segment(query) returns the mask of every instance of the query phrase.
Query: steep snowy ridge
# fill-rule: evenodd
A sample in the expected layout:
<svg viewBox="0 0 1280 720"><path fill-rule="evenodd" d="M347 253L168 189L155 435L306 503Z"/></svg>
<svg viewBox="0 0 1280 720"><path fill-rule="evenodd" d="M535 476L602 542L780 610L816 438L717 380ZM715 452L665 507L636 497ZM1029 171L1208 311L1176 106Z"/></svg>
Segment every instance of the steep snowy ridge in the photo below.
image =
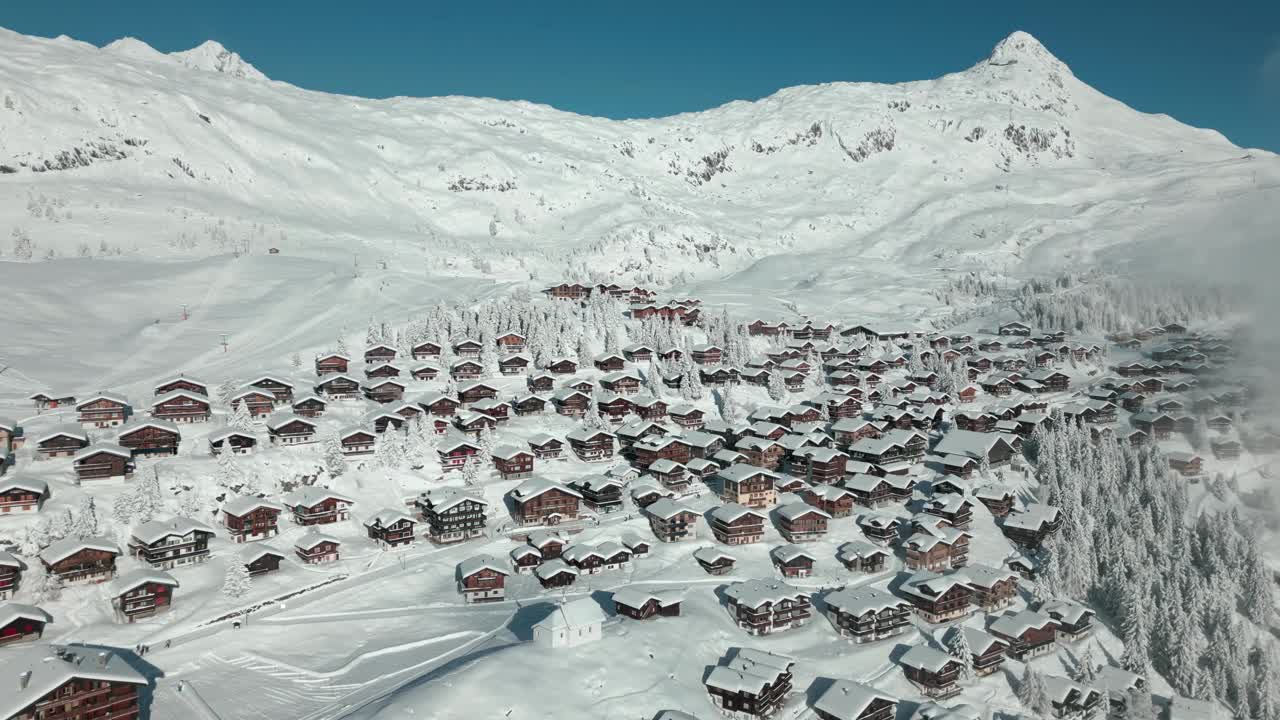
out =
<svg viewBox="0 0 1280 720"><path fill-rule="evenodd" d="M215 41L209 40L190 50L172 53L168 56L177 60L187 68L223 73L235 78L257 80L268 80L266 76L236 53L227 49Z"/></svg>

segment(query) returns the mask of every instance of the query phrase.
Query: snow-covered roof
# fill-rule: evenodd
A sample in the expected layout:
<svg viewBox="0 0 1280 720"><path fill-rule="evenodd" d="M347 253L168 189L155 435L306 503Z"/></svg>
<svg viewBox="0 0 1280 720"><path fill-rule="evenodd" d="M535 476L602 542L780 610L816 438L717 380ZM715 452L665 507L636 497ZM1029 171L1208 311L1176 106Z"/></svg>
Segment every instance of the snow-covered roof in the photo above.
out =
<svg viewBox="0 0 1280 720"><path fill-rule="evenodd" d="M229 438L234 437L239 437L256 439L255 435L249 431L229 427L216 431L208 436L208 440L211 444L224 441Z"/></svg>
<svg viewBox="0 0 1280 720"><path fill-rule="evenodd" d="M825 518L830 519L830 515L821 509L807 503L801 502L793 502L785 505L778 509L779 516L788 520L794 520L799 518L806 514L813 513Z"/></svg>
<svg viewBox="0 0 1280 720"><path fill-rule="evenodd" d="M1000 441L1011 444L1006 436L1001 433L986 433L954 429L947 432L933 449L934 453L941 455L956 455L978 459L989 456L990 451Z"/></svg>
<svg viewBox="0 0 1280 720"><path fill-rule="evenodd" d="M273 555L283 559L285 557L284 553L265 543L256 542L239 550L240 559L246 564L250 564L269 555Z"/></svg>
<svg viewBox="0 0 1280 720"><path fill-rule="evenodd" d="M772 479L776 481L781 475L763 468L741 463L737 464L733 464L721 470L718 474L722 479L731 482L742 482L757 476L761 476Z"/></svg>
<svg viewBox="0 0 1280 720"><path fill-rule="evenodd" d="M108 592L114 597L118 597L146 584L158 584L173 587L179 587L178 581L170 574L161 570L150 568L142 568L123 575L111 583Z"/></svg>
<svg viewBox="0 0 1280 720"><path fill-rule="evenodd" d="M492 450L491 454L493 458L504 460L508 460L521 455L532 455L530 449L506 445L502 445Z"/></svg>
<svg viewBox="0 0 1280 720"><path fill-rule="evenodd" d="M729 503L716 507L711 513L711 519L726 523L731 523L747 515L753 515L763 522L766 518L765 514L759 511L737 503Z"/></svg>
<svg viewBox="0 0 1280 720"><path fill-rule="evenodd" d="M154 398L151 403L152 407L155 407L178 398L183 398L195 401L208 406L212 403L206 395L196 392L178 389L164 394Z"/></svg>
<svg viewBox="0 0 1280 720"><path fill-rule="evenodd" d="M854 540L843 543L838 547L837 558L843 561L856 558L861 559L877 555L890 555L890 551L885 548L879 546L863 540Z"/></svg>
<svg viewBox="0 0 1280 720"><path fill-rule="evenodd" d="M767 603L775 604L785 600L794 601L804 596L803 592L792 586L777 580L750 579L745 581L729 585L724 591L727 597L739 604L751 608L757 608Z"/></svg>
<svg viewBox="0 0 1280 720"><path fill-rule="evenodd" d="M100 536L81 539L72 537L51 543L38 555L46 564L53 564L65 559L83 550L97 550L120 555L121 551L112 539Z"/></svg>
<svg viewBox="0 0 1280 720"><path fill-rule="evenodd" d="M137 526L131 532L132 537L147 544L151 544L170 536L185 536L197 532L214 533L213 529L201 522L186 517L176 517L169 520L153 520Z"/></svg>
<svg viewBox="0 0 1280 720"><path fill-rule="evenodd" d="M128 399L122 395L116 393L106 392L100 392L81 399L76 405L76 409L79 410L87 405L100 400L104 400L126 406L129 405Z"/></svg>
<svg viewBox="0 0 1280 720"><path fill-rule="evenodd" d="M795 544L785 544L772 549L770 553L775 562L786 564L801 559L809 559L811 562L816 561L816 557L811 552L800 546Z"/></svg>
<svg viewBox="0 0 1280 720"><path fill-rule="evenodd" d="M107 649L39 644L13 649L5 658L5 671L13 676L5 682L9 689L0 696L0 717L12 718L73 679L113 682L144 686L149 682L120 652ZM30 672L24 687L18 684L17 675Z"/></svg>
<svg viewBox="0 0 1280 720"><path fill-rule="evenodd" d="M416 523L416 520L410 515L400 510L388 508L384 508L371 516L363 523L365 527L371 527L375 526L388 527L400 521L407 521L411 523Z"/></svg>
<svg viewBox="0 0 1280 720"><path fill-rule="evenodd" d="M1061 600L1049 603L1041 607L1040 611L1054 618L1070 624L1077 624L1088 615L1094 614L1093 610L1077 602L1066 600Z"/></svg>
<svg viewBox="0 0 1280 720"><path fill-rule="evenodd" d="M323 487L309 486L302 486L283 496L281 501L288 507L313 507L329 499L347 503L354 503L354 499Z"/></svg>
<svg viewBox="0 0 1280 720"><path fill-rule="evenodd" d="M900 658L900 663L907 667L925 670L929 672L936 673L942 670L950 663L958 662L953 656L931 647L923 645L914 645Z"/></svg>
<svg viewBox="0 0 1280 720"><path fill-rule="evenodd" d="M1099 689L1078 683L1066 677L1056 675L1044 674L1043 679L1046 694L1052 703L1062 703L1067 700L1072 693L1077 693L1079 697L1079 702L1083 703L1086 697L1091 693L1100 693Z"/></svg>
<svg viewBox="0 0 1280 720"><path fill-rule="evenodd" d="M1006 568L995 568L982 564L969 564L958 571L968 578L974 585L984 588L992 588L997 582L1010 581L1017 582L1018 574Z"/></svg>
<svg viewBox="0 0 1280 720"><path fill-rule="evenodd" d="M538 623L533 627L549 630L582 628L603 623L606 618L604 611L596 601L591 598L587 597L557 605L550 615Z"/></svg>
<svg viewBox="0 0 1280 720"><path fill-rule="evenodd" d="M281 412L270 415L265 423L268 430L278 430L293 422L299 422L314 429L317 427L317 423L310 419L299 416L291 412Z"/></svg>
<svg viewBox="0 0 1280 720"><path fill-rule="evenodd" d="M837 679L824 690L812 704L814 709L835 720L855 720L876 701L884 701L896 704L898 699L869 686L849 680Z"/></svg>
<svg viewBox="0 0 1280 720"><path fill-rule="evenodd" d="M509 492L511 496L521 501L525 501L553 490L557 490L581 499L581 494L565 485L539 477L534 477L526 480Z"/></svg>
<svg viewBox="0 0 1280 720"><path fill-rule="evenodd" d="M323 543L331 543L341 546L341 541L335 537L320 533L313 530L308 532L295 541L295 547L302 550L310 550Z"/></svg>
<svg viewBox="0 0 1280 720"><path fill-rule="evenodd" d="M614 438L614 434L604 430L599 430L586 427L578 427L566 434L566 438L571 441L586 442L590 441L602 435L612 439Z"/></svg>
<svg viewBox="0 0 1280 720"><path fill-rule="evenodd" d="M839 612L859 617L869 613L878 613L886 609L895 608L904 608L910 606L907 602L885 591L867 587L847 587L831 593L825 597L825 604Z"/></svg>
<svg viewBox="0 0 1280 720"><path fill-rule="evenodd" d="M245 496L232 499L224 503L222 507L223 512L229 515L237 517L241 517L259 508L273 509L277 511L282 511L285 509L280 504L261 498L249 496Z"/></svg>
<svg viewBox="0 0 1280 720"><path fill-rule="evenodd" d="M6 567L22 569L26 567L24 563L15 556L5 551L0 550L0 567Z"/></svg>
<svg viewBox="0 0 1280 720"><path fill-rule="evenodd" d="M704 563L710 564L714 564L722 560L726 560L730 562L736 562L736 558L727 552L715 547L708 546L700 548L693 553L695 559Z"/></svg>
<svg viewBox="0 0 1280 720"><path fill-rule="evenodd" d="M104 442L100 442L91 445L77 452L73 457L73 462L77 462L101 453L105 453L119 457L128 458L132 457L131 451L115 443Z"/></svg>
<svg viewBox="0 0 1280 720"><path fill-rule="evenodd" d="M441 512L468 500L483 505L488 505L487 501L477 494L473 495L459 488L449 487L432 488L420 494L420 500L430 501L434 510Z"/></svg>
<svg viewBox="0 0 1280 720"><path fill-rule="evenodd" d="M465 559L458 564L458 573L460 577L465 578L483 570L491 570L503 575L508 575L509 571L505 563L500 562L498 559L490 555L479 555Z"/></svg>
<svg viewBox="0 0 1280 720"><path fill-rule="evenodd" d="M1019 637L1029 630L1042 628L1053 624L1054 620L1047 615L1034 611L1024 610L1018 612L1005 614L996 619L990 626L991 631L1000 635L1013 638Z"/></svg>
<svg viewBox="0 0 1280 720"><path fill-rule="evenodd" d="M1023 511L1011 513L1004 521L1004 526L1034 531L1039 531L1047 524L1055 523L1060 515L1060 510L1055 506L1044 504L1030 504Z"/></svg>
<svg viewBox="0 0 1280 720"><path fill-rule="evenodd" d="M16 475L7 479L0 477L0 494L14 490L21 490L34 493L40 496L47 494L48 490L47 484L44 480L35 478Z"/></svg>
<svg viewBox="0 0 1280 720"><path fill-rule="evenodd" d="M60 436L66 436L88 442L88 435L86 430L78 424L61 424L52 427L34 437L33 441L38 444Z"/></svg>

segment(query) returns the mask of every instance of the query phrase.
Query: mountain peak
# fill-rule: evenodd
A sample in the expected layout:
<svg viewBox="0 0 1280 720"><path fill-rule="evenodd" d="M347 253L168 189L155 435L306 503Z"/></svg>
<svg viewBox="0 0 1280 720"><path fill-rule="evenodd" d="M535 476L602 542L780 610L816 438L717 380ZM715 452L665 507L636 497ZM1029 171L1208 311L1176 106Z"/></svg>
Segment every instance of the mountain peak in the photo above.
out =
<svg viewBox="0 0 1280 720"><path fill-rule="evenodd" d="M127 35L104 46L101 50L126 57L145 60L156 60L163 59L164 55L142 40Z"/></svg>
<svg viewBox="0 0 1280 720"><path fill-rule="evenodd" d="M236 53L229 50L216 41L208 40L200 45L190 50L169 54L175 59L188 68L222 73L233 77L257 80L267 80L266 76Z"/></svg>
<svg viewBox="0 0 1280 720"><path fill-rule="evenodd" d="M986 62L987 65L1026 65L1039 66L1059 72L1069 72L1067 66L1055 56L1037 39L1029 33L1019 30L1012 33L995 46Z"/></svg>

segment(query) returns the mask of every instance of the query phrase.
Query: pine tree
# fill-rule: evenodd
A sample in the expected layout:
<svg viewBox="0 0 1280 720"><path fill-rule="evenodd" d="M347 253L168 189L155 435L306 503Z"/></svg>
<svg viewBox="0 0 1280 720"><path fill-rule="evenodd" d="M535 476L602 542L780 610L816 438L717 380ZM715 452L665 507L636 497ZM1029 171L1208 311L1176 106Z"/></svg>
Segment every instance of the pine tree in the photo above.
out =
<svg viewBox="0 0 1280 720"><path fill-rule="evenodd" d="M132 490L116 495L112 505L112 517L117 527L123 528L127 528L133 525L136 512L136 493Z"/></svg>
<svg viewBox="0 0 1280 720"><path fill-rule="evenodd" d="M233 405L231 414L228 419L228 426L235 429L245 431L251 431L253 427L253 419L248 410L247 404L243 400Z"/></svg>
<svg viewBox="0 0 1280 720"><path fill-rule="evenodd" d="M1078 661L1078 666L1076 676L1076 680L1081 683L1087 685L1092 685L1096 680L1097 666L1091 647L1085 649Z"/></svg>
<svg viewBox="0 0 1280 720"><path fill-rule="evenodd" d="M65 508L60 512L53 514L49 530L51 536L55 541L70 537L74 523L71 508Z"/></svg>
<svg viewBox="0 0 1280 720"><path fill-rule="evenodd" d="M70 533L74 537L81 539L97 536L99 532L99 522L97 516L94 498L90 495L86 495L81 498Z"/></svg>
<svg viewBox="0 0 1280 720"><path fill-rule="evenodd" d="M59 599L63 585L61 581L57 576L49 574L45 571L42 563L33 563L31 568L24 577L24 585L29 584L34 602L40 605Z"/></svg>
<svg viewBox="0 0 1280 720"><path fill-rule="evenodd" d="M1254 649L1252 668L1253 711L1251 716L1257 720L1277 720L1280 716L1280 678L1276 675L1279 670L1269 648L1260 643Z"/></svg>
<svg viewBox="0 0 1280 720"><path fill-rule="evenodd" d="M134 520L138 523L145 523L154 519L161 512L163 505L162 493L157 475L153 472L145 475L137 483L134 490L136 497L134 515Z"/></svg>
<svg viewBox="0 0 1280 720"><path fill-rule="evenodd" d="M240 553L235 553L228 561L221 591L224 596L234 599L242 597L249 592L252 582L247 566Z"/></svg>
<svg viewBox="0 0 1280 720"><path fill-rule="evenodd" d="M1243 562L1242 592L1243 596L1243 613L1252 621L1265 627L1269 625L1274 616L1274 603L1272 589L1272 581L1262 561L1254 538L1249 538Z"/></svg>
<svg viewBox="0 0 1280 720"><path fill-rule="evenodd" d="M585 334L579 336L577 347L577 360L579 368L583 369L591 367L593 362L593 357L590 346L587 341Z"/></svg>
<svg viewBox="0 0 1280 720"><path fill-rule="evenodd" d="M217 397L222 404L229 404L232 397L239 388L235 381L229 379L220 384L217 389Z"/></svg>
<svg viewBox="0 0 1280 720"><path fill-rule="evenodd" d="M29 525L23 528L18 544L18 550L20 554L29 558L33 558L39 554L45 547L39 543L38 535L34 525Z"/></svg>
<svg viewBox="0 0 1280 720"><path fill-rule="evenodd" d="M347 469L346 457L343 453L340 441L336 435L332 435L324 442L323 456L323 460L326 471L330 477L336 477L342 475Z"/></svg>
<svg viewBox="0 0 1280 720"><path fill-rule="evenodd" d="M1121 660L1122 666L1127 670L1144 677L1148 676L1150 652L1149 643L1149 632L1144 599L1141 595L1139 583L1135 581L1130 583L1126 594L1122 627L1122 634L1125 647Z"/></svg>
<svg viewBox="0 0 1280 720"><path fill-rule="evenodd" d="M697 367L686 357L683 362L682 374L680 391L682 399L689 401L702 399L704 395L704 388L700 378L700 373Z"/></svg>
<svg viewBox="0 0 1280 720"><path fill-rule="evenodd" d="M302 362L299 353L294 352L291 357L290 361L291 365L295 370L299 370L302 366Z"/></svg>
<svg viewBox="0 0 1280 720"><path fill-rule="evenodd" d="M1047 690L1042 677L1030 664L1026 664L1017 689L1017 696L1021 703L1032 712L1040 716L1048 716L1051 707L1047 694Z"/></svg>
<svg viewBox="0 0 1280 720"><path fill-rule="evenodd" d="M770 399L776 402L782 402L787 396L787 390L781 374L775 370L770 371L767 388Z"/></svg>
<svg viewBox="0 0 1280 720"><path fill-rule="evenodd" d="M973 676L973 654L963 627L956 627L951 630L949 641L947 645L948 653L962 664L961 679L968 680Z"/></svg>

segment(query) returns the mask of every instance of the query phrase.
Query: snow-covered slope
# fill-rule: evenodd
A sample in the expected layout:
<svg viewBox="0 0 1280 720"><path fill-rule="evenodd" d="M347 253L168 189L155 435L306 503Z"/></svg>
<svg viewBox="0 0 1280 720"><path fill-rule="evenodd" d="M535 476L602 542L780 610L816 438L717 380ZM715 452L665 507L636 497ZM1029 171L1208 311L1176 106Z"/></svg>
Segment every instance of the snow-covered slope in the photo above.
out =
<svg viewBox="0 0 1280 720"><path fill-rule="evenodd" d="M580 116L536 104L461 97L371 100L312 92L273 81L215 42L168 56L130 38L99 48L67 38L39 39L0 30L0 273L20 289L26 278L49 275L78 288L75 299L99 318L93 329L123 349L145 344L137 322L175 321L185 303L209 335L278 359L329 342L341 326L360 328L371 314L402 322L415 299L427 304L446 289L478 294L505 283L607 276L697 293L713 304L777 311L788 304L838 320L916 319L938 309L930 292L958 269L1022 272L1177 255L1180 248L1254 241L1279 219L1280 163L1272 153L1237 149L1217 133L1134 111L1088 87L1033 37L1016 32L970 69L932 80L893 85L842 83L785 89L763 100L653 120L619 121ZM89 383L119 371L97 354L77 359L81 373L62 378L32 348L47 346L52 316L34 311L8 324L8 362L40 384ZM143 352L127 364L140 379L221 351L220 343L170 343L164 366ZM321 315L313 302L297 309L270 301L308 284L327 289ZM6 263L20 244L34 260L57 257L45 273ZM137 265L103 270L77 258L119 255ZM126 271L141 295L162 301L130 304L118 289ZM270 262L237 263L230 254L267 257L268 247L280 251ZM183 260L172 272L146 266ZM498 282L450 284L444 277Z"/></svg>
<svg viewBox="0 0 1280 720"><path fill-rule="evenodd" d="M33 238L39 255L96 252L106 230L108 246L145 255L212 255L248 242L253 253L275 244L290 253L349 257L353 244L378 260L425 249L430 270L479 254L512 277L556 276L568 265L670 282L720 279L772 256L810 250L824 269L832 255L923 267L1060 261L1090 230L1116 223L1128 229L1136 213L1155 226L1187 200L1244 192L1278 175L1274 155L1236 148L1215 132L1186 127L1165 116L1141 114L1092 90L1030 35L1015 32L972 68L934 80L894 85L846 83L790 88L764 99L663 119L621 122L569 114L542 105L461 97L371 100L311 92L273 81L215 42L167 56L129 38L100 49L70 40L43 40L0 31L0 163L13 172L1 176L0 227L19 228ZM1088 249L1130 239L1125 232L1087 238Z"/></svg>

